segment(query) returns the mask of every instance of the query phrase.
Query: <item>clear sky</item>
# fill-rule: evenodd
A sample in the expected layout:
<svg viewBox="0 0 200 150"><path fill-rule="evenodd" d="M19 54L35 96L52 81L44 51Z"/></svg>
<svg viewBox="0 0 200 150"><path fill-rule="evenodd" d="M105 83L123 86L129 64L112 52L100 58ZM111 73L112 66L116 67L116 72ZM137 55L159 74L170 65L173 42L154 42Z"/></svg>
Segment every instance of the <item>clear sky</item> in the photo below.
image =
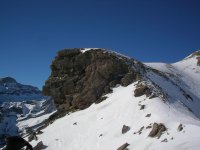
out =
<svg viewBox="0 0 200 150"><path fill-rule="evenodd" d="M93 47L108 48L145 62L165 62L170 63L178 61L194 51L200 49L200 0L0 0L0 77L9 76L16 78L20 82L26 84L32 84L41 88L47 78L50 74L50 65L58 50L65 48L84 47Z"/></svg>

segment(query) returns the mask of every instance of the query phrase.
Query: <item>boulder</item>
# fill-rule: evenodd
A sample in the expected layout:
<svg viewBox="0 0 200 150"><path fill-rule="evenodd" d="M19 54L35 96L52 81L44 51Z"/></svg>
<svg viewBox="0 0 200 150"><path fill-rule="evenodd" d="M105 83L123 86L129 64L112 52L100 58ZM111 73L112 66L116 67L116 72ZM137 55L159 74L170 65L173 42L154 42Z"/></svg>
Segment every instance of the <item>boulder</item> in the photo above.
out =
<svg viewBox="0 0 200 150"><path fill-rule="evenodd" d="M150 89L147 85L143 84L138 84L136 87L135 92L134 90L134 95L135 97L139 97L143 95L146 95L148 97L152 95L152 93Z"/></svg>
<svg viewBox="0 0 200 150"><path fill-rule="evenodd" d="M128 148L126 148L130 145L127 143L124 144L117 149L118 150L128 150Z"/></svg>
<svg viewBox="0 0 200 150"><path fill-rule="evenodd" d="M32 149L35 150L42 150L44 147L44 145L42 141L41 141Z"/></svg>
<svg viewBox="0 0 200 150"><path fill-rule="evenodd" d="M184 125L180 124L177 129L180 133L183 129L183 126Z"/></svg>
<svg viewBox="0 0 200 150"><path fill-rule="evenodd" d="M166 128L164 124L161 123L157 124L159 123L154 123L151 131L149 134L149 137L155 138L154 137L160 138L163 132L166 131Z"/></svg>
<svg viewBox="0 0 200 150"><path fill-rule="evenodd" d="M125 125L123 125L122 131L122 135L123 134L127 133L130 129L130 127Z"/></svg>

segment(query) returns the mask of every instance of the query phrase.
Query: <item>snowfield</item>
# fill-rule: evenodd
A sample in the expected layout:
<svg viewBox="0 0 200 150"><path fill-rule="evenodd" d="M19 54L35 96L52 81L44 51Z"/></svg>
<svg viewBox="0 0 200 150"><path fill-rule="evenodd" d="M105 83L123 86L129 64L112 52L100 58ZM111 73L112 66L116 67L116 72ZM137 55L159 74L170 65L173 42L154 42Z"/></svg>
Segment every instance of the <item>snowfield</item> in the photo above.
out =
<svg viewBox="0 0 200 150"><path fill-rule="evenodd" d="M107 95L108 97L106 100L99 104L94 104L87 109L70 114L56 121L45 129L43 130L43 134L39 136L39 140L31 142L34 146L41 139L48 150L53 150L57 149L64 150L68 149L73 150L115 150L125 143L131 144L127 147L131 150L151 150L155 149L178 150L176 149L186 150L190 149L195 150L199 149L200 144L198 141L200 135L191 133L200 133L200 122L198 118L188 115L188 110L184 108L179 108L183 111L175 110L175 106L165 103L158 98L149 99L144 96L136 98L134 95L135 85L132 84L126 87L121 86L114 89L112 94ZM147 126L155 122L164 123L167 128L167 132L162 135L160 139L147 137L151 129L146 129ZM129 126L130 130L126 134L122 134L122 129L123 125ZM176 131L180 123L184 125L184 129L180 132ZM140 110L140 104L145 105L145 110ZM144 128L141 134L138 133L134 134L134 132L138 132L143 126ZM151 117L144 117L148 114L151 114ZM165 138L169 142L162 142Z"/></svg>

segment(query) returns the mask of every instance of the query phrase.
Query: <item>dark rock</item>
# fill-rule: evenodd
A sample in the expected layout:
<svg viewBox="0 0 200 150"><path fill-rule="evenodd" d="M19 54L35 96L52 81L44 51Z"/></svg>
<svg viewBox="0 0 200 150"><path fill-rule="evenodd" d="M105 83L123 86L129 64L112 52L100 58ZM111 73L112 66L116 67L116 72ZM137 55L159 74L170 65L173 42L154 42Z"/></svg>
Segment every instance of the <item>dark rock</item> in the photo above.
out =
<svg viewBox="0 0 200 150"><path fill-rule="evenodd" d="M143 129L144 129L144 125L143 128L142 126L138 132L139 136L141 134Z"/></svg>
<svg viewBox="0 0 200 150"><path fill-rule="evenodd" d="M0 83L4 84L5 83L17 83L17 82L14 78L8 77L4 77L6 78L1 78L0 81Z"/></svg>
<svg viewBox="0 0 200 150"><path fill-rule="evenodd" d="M180 132L183 130L183 125L181 124L179 125L177 130Z"/></svg>
<svg viewBox="0 0 200 150"><path fill-rule="evenodd" d="M139 97L143 95L146 95L148 97L152 95L152 90L151 92L150 88L143 84L138 84L136 87L135 92L134 90L134 95L135 97Z"/></svg>
<svg viewBox="0 0 200 150"><path fill-rule="evenodd" d="M165 137L165 139L160 142L168 142L168 141Z"/></svg>
<svg viewBox="0 0 200 150"><path fill-rule="evenodd" d="M140 111L141 110L145 109L145 105L141 105L140 107Z"/></svg>
<svg viewBox="0 0 200 150"><path fill-rule="evenodd" d="M123 134L127 133L130 129L130 127L125 125L123 125L122 131L122 135Z"/></svg>
<svg viewBox="0 0 200 150"><path fill-rule="evenodd" d="M54 61L52 62L51 67L52 72L50 76L46 82L43 88L43 94L48 96L52 96L57 107L58 111L71 111L79 109L84 109L88 107L93 103L98 103L105 99L100 97L112 91L112 88L119 84L126 86L140 78L141 78L140 71L140 67L132 67L134 66L143 65L133 59L129 59L120 55L100 49L91 50L84 53L80 51L82 49L67 49L59 51Z"/></svg>
<svg viewBox="0 0 200 150"><path fill-rule="evenodd" d="M197 57L197 65L200 66L200 57Z"/></svg>
<svg viewBox="0 0 200 150"><path fill-rule="evenodd" d="M126 143L124 144L117 149L118 150L128 150L127 147L131 144Z"/></svg>
<svg viewBox="0 0 200 150"><path fill-rule="evenodd" d="M44 145L42 141L41 141L32 149L35 150L42 150L44 147Z"/></svg>
<svg viewBox="0 0 200 150"><path fill-rule="evenodd" d="M138 75L133 72L129 72L131 73L127 73L121 80L121 83L123 86L127 86L132 83L134 83L132 82L136 80L136 75Z"/></svg>
<svg viewBox="0 0 200 150"><path fill-rule="evenodd" d="M144 117L151 117L151 114L148 114Z"/></svg>
<svg viewBox="0 0 200 150"><path fill-rule="evenodd" d="M38 138L35 132L33 132L33 133L29 135L28 140L30 142L33 140L37 141L38 139Z"/></svg>
<svg viewBox="0 0 200 150"><path fill-rule="evenodd" d="M145 128L147 129L151 129L153 127L151 126L150 125Z"/></svg>
<svg viewBox="0 0 200 150"><path fill-rule="evenodd" d="M73 124L73 125L77 125L77 122L76 122L74 123Z"/></svg>
<svg viewBox="0 0 200 150"><path fill-rule="evenodd" d="M37 134L43 134L43 133L40 129L39 131L38 129Z"/></svg>
<svg viewBox="0 0 200 150"><path fill-rule="evenodd" d="M165 128L164 124L160 123L161 124L155 123L154 122L153 127L150 133L149 132L149 137L158 137L158 139L159 139L164 131L166 131L166 126Z"/></svg>

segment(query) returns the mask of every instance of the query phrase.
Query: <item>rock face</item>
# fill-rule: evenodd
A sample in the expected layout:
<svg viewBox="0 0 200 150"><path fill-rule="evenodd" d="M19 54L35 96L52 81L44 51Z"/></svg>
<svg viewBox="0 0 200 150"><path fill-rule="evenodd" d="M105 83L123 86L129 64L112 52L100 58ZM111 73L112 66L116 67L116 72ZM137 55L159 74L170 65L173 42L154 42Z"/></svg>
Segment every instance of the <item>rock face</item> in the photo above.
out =
<svg viewBox="0 0 200 150"><path fill-rule="evenodd" d="M97 103L103 101L102 96L107 93L111 92L112 87L114 87L118 84L125 86L140 78L140 74L136 67L132 67L139 65L137 61L117 54L113 52L109 52L103 49L92 49L88 51L84 52L80 51L83 49L64 49L66 50L59 51L54 61L52 62L51 67L52 72L50 76L46 82L43 88L43 93L48 96L52 96L54 100L58 110L62 111L67 111L77 109L84 109L88 107L93 103Z"/></svg>
<svg viewBox="0 0 200 150"><path fill-rule="evenodd" d="M200 66L200 57L197 57L197 65Z"/></svg>

